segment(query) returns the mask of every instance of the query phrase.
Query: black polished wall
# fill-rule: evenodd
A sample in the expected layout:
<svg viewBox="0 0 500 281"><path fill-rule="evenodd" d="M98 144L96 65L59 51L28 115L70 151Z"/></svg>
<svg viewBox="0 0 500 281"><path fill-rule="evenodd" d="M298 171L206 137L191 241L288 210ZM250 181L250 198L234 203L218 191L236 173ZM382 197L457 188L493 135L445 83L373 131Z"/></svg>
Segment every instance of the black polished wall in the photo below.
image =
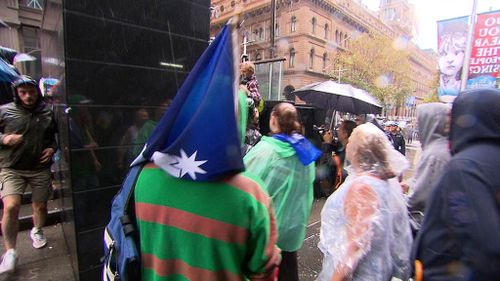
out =
<svg viewBox="0 0 500 281"><path fill-rule="evenodd" d="M72 196L72 212L67 217L75 231L65 231L66 241L74 241L79 280L100 280L101 266L99 259L102 255L102 236L104 227L109 219L110 204L127 170L127 165L141 145L136 145L136 135L142 125L136 117L138 110L144 118L148 117L147 125L154 124L175 94L189 71L208 44L209 34L209 0L106 0L64 0L63 4L65 81L64 98L68 107L65 123L66 156L69 166L66 176L66 193ZM161 62L179 66L175 67L163 66Z"/></svg>

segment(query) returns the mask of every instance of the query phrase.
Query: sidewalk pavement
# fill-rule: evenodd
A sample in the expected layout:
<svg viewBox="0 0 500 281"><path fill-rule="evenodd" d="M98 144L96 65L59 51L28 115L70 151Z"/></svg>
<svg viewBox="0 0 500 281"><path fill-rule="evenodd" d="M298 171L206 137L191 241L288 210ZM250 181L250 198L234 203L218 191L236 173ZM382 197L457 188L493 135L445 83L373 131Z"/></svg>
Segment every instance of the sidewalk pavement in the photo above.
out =
<svg viewBox="0 0 500 281"><path fill-rule="evenodd" d="M75 279L71 265L70 258L66 247L61 224L44 227L43 229L48 241L47 246L41 249L36 249L32 247L32 242L29 236L30 230L19 232L17 240L17 251L19 255L19 259L15 273L8 275L5 274L0 276L0 281L19 281L24 280L51 281L62 281L60 280L74 281ZM3 239L0 239L0 246L2 254L5 253Z"/></svg>

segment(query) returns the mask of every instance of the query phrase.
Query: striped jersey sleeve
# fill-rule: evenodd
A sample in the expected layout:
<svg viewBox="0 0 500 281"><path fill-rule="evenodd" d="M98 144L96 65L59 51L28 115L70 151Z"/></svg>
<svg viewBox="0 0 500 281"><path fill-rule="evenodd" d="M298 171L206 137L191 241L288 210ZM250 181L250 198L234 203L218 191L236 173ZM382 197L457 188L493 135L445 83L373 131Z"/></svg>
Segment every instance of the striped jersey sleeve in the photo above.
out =
<svg viewBox="0 0 500 281"><path fill-rule="evenodd" d="M280 256L275 244L277 235L270 199L257 182L242 174L234 176L222 182L195 182L172 177L150 163L143 170L139 176L135 189L136 216L139 229L143 280L194 280L214 281L256 279L261 277L263 281L270 276L279 262Z"/></svg>

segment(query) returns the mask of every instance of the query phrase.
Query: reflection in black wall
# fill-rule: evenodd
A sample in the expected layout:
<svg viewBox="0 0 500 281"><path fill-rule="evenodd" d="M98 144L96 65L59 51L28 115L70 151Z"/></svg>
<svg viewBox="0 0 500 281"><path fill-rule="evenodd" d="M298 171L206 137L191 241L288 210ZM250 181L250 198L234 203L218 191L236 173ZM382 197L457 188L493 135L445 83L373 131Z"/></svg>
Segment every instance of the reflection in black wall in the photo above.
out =
<svg viewBox="0 0 500 281"><path fill-rule="evenodd" d="M71 109L66 117L65 140L70 169L71 185L67 184L68 194L72 195L73 208L74 222L74 232L65 231L67 241L76 241L77 273L81 280L99 280L101 269L99 259L102 255L102 240L103 228L109 219L110 203L120 184L132 152L137 146L135 140L140 133L140 127L153 125L158 114L175 94L187 74L206 47L209 36L209 0L200 1L178 0L161 1L153 0L138 1L134 0L65 0L64 13L65 94L64 98ZM163 63L182 65L182 69L165 67ZM138 120L140 114L144 120Z"/></svg>

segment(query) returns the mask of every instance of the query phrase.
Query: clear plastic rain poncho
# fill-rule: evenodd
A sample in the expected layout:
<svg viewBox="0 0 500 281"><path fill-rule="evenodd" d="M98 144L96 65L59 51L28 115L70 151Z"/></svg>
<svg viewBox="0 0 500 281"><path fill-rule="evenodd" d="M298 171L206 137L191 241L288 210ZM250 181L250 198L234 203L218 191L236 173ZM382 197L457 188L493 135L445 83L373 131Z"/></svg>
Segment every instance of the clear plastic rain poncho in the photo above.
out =
<svg viewBox="0 0 500 281"><path fill-rule="evenodd" d="M347 158L351 163L350 173L348 177L338 190L329 197L324 206L321 215L321 229L319 247L324 255L322 270L317 280L324 281L330 280L335 272L340 273L350 280L389 280L393 277L405 280L410 276L410 264L409 260L412 238L405 200L396 176L409 166L405 157L394 149L383 132L371 123L358 126L351 135L347 149Z"/></svg>

